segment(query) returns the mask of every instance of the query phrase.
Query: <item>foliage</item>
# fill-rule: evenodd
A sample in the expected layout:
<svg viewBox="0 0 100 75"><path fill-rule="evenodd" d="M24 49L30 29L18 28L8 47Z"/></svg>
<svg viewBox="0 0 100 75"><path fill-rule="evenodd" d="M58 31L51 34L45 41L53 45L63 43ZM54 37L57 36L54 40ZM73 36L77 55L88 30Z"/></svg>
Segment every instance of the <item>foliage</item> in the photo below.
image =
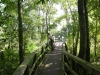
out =
<svg viewBox="0 0 100 75"><path fill-rule="evenodd" d="M3 64L1 65L0 66L0 73L1 75L5 75L7 74L11 75L15 69L16 69L19 64L19 56L18 51L19 53L18 42L19 42L18 39L18 15L17 11L18 7L17 4L17 0L12 0L6 1L8 0L4 0L0 1L0 64ZM53 8L49 5L48 4L46 0L34 0L36 1L28 0L23 0L22 3L22 16L23 32L24 49L25 51L25 57L31 52L37 48L38 47L42 45L42 43L46 42L47 37L45 36L47 36L45 30L46 32L46 26L45 22L46 18L45 19L45 14L47 10L48 8L48 10L52 10L53 11L49 11L49 14L52 22L53 21L52 18L53 20L53 15L51 15L55 13L54 8ZM52 26L51 24L49 29L52 28L53 24ZM36 3L39 1L41 1L40 3ZM41 3L42 1L42 5Z"/></svg>
<svg viewBox="0 0 100 75"><path fill-rule="evenodd" d="M73 50L75 46L77 36L78 30L79 32L78 19L78 13L77 4L77 0L37 0L22 0L22 15L23 33L23 39L24 43L25 57L31 52L35 50L37 48L43 44L41 43L47 42L47 28L48 26L48 31L56 36L57 39L60 35L60 38L62 39L63 36L66 41L69 47L69 49ZM18 10L17 1L18 0L0 0L0 64L3 64L1 65L0 66L0 75L4 75L8 74L11 75L15 69L16 69L19 64L19 57L18 50L19 52L18 43L18 13L17 8ZM88 0L88 5L89 29L91 30L89 30L91 53L91 60L98 59L100 59L100 49L99 51L100 45L100 34L100 24L99 19L100 21L100 15L99 13L100 9L100 5L98 1L96 0ZM55 18L55 15L57 11L57 7L54 7L54 4L60 5L62 10L64 11L63 15L59 16L60 17ZM60 25L61 29L59 30L61 31L57 30L57 27ZM65 23L61 23L64 21L66 21ZM96 55L95 57L95 53L96 51ZM79 42L78 45L79 47ZM47 24L46 22L47 20ZM78 47L77 49L79 49ZM78 52L77 53L78 55Z"/></svg>

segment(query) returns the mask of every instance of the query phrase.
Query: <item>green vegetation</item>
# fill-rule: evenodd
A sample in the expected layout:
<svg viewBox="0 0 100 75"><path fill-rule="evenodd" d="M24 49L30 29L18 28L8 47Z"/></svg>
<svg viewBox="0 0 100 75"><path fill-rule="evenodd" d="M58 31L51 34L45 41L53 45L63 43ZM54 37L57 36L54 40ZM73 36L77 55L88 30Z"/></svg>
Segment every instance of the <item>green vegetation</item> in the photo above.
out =
<svg viewBox="0 0 100 75"><path fill-rule="evenodd" d="M78 0L34 0L0 0L0 65L0 75L11 75L19 65L24 58L30 53L32 52L39 47L44 43L47 42L47 32L51 32L50 33L55 35L57 39L59 37L61 42L63 38L67 43L69 51L75 55L87 60L87 57L90 56L90 60L88 59L91 63L93 63L97 65L100 65L100 12L99 14L100 8L100 0L88 0L88 2L86 4L87 12L87 16L85 15L84 19L81 14L81 16L83 19L84 24L82 22L82 18L80 21L78 10ZM82 48L81 48L84 43L85 45L84 49L89 52L84 52L84 53L86 57L81 57L81 54ZM89 31L85 30L87 20L86 19L88 16L88 25L87 29L89 29ZM82 40L82 34L80 30L85 31L84 34L85 35ZM83 25L84 30L80 29L80 23L82 27L83 24L84 26ZM84 38L84 40L89 39L87 43L87 41L81 42L83 40ZM63 11L63 13L61 13L57 15L55 15L59 12ZM59 30L57 29L60 25L61 29ZM89 51L88 46L89 44L90 50L91 51ZM89 37L88 38L87 33L89 33ZM90 52L90 55L85 53L87 53ZM18 6L18 2L20 6L19 8ZM85 4L84 7L85 9ZM19 47L20 45L20 49Z"/></svg>

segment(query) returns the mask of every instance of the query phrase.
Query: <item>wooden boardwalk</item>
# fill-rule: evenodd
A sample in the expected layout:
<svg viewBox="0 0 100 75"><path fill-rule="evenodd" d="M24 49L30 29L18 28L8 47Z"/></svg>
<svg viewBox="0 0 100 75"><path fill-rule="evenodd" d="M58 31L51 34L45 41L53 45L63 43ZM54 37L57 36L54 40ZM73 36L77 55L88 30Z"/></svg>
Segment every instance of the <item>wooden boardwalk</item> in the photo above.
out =
<svg viewBox="0 0 100 75"><path fill-rule="evenodd" d="M57 42L56 44L55 42L55 50L50 52L46 59L43 63L38 69L36 75L64 75L63 72L62 58L62 53L61 55L62 51L62 43L61 42Z"/></svg>

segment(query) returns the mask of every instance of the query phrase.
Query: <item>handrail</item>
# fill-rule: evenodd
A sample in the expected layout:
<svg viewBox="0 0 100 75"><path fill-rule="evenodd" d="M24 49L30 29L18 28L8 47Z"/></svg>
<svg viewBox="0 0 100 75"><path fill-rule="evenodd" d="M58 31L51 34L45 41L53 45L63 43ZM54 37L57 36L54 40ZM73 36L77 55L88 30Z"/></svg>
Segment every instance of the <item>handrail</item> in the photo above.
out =
<svg viewBox="0 0 100 75"><path fill-rule="evenodd" d="M65 57L68 58L76 63L80 65L85 69L92 72L93 73L91 74L100 75L100 68L82 59L69 53L65 50L63 50L63 55L67 56ZM68 68L68 65L66 65L66 62L63 62L66 67ZM70 72L72 70L72 66L71 69L69 67ZM78 75L76 73L78 72L74 73L76 74L72 73L74 75Z"/></svg>
<svg viewBox="0 0 100 75"><path fill-rule="evenodd" d="M27 57L26 57L19 67L18 67L12 75L28 75L26 74L25 73L25 72L31 60L33 60L37 52L41 50L41 49L44 49L42 48L48 44L49 43L46 43L44 44L33 52ZM35 60L35 62L31 65L33 65L32 68L33 69L36 63L40 58L41 56L42 58L43 53L42 53L39 58ZM27 74L32 75L30 73ZM32 72L32 70L29 71ZM44 51L45 50L43 50L43 51Z"/></svg>

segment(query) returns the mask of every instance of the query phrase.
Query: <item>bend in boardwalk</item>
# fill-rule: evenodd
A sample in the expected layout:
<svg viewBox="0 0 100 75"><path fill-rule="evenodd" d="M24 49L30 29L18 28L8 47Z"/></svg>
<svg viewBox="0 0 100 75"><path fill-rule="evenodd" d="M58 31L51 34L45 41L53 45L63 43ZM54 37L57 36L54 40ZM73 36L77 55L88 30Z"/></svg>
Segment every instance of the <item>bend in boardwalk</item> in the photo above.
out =
<svg viewBox="0 0 100 75"><path fill-rule="evenodd" d="M55 42L55 50L49 53L49 55L45 61L40 67L38 70L36 75L64 75L63 72L62 58L62 54L61 56L62 50L62 43L61 42L57 42L56 44Z"/></svg>

